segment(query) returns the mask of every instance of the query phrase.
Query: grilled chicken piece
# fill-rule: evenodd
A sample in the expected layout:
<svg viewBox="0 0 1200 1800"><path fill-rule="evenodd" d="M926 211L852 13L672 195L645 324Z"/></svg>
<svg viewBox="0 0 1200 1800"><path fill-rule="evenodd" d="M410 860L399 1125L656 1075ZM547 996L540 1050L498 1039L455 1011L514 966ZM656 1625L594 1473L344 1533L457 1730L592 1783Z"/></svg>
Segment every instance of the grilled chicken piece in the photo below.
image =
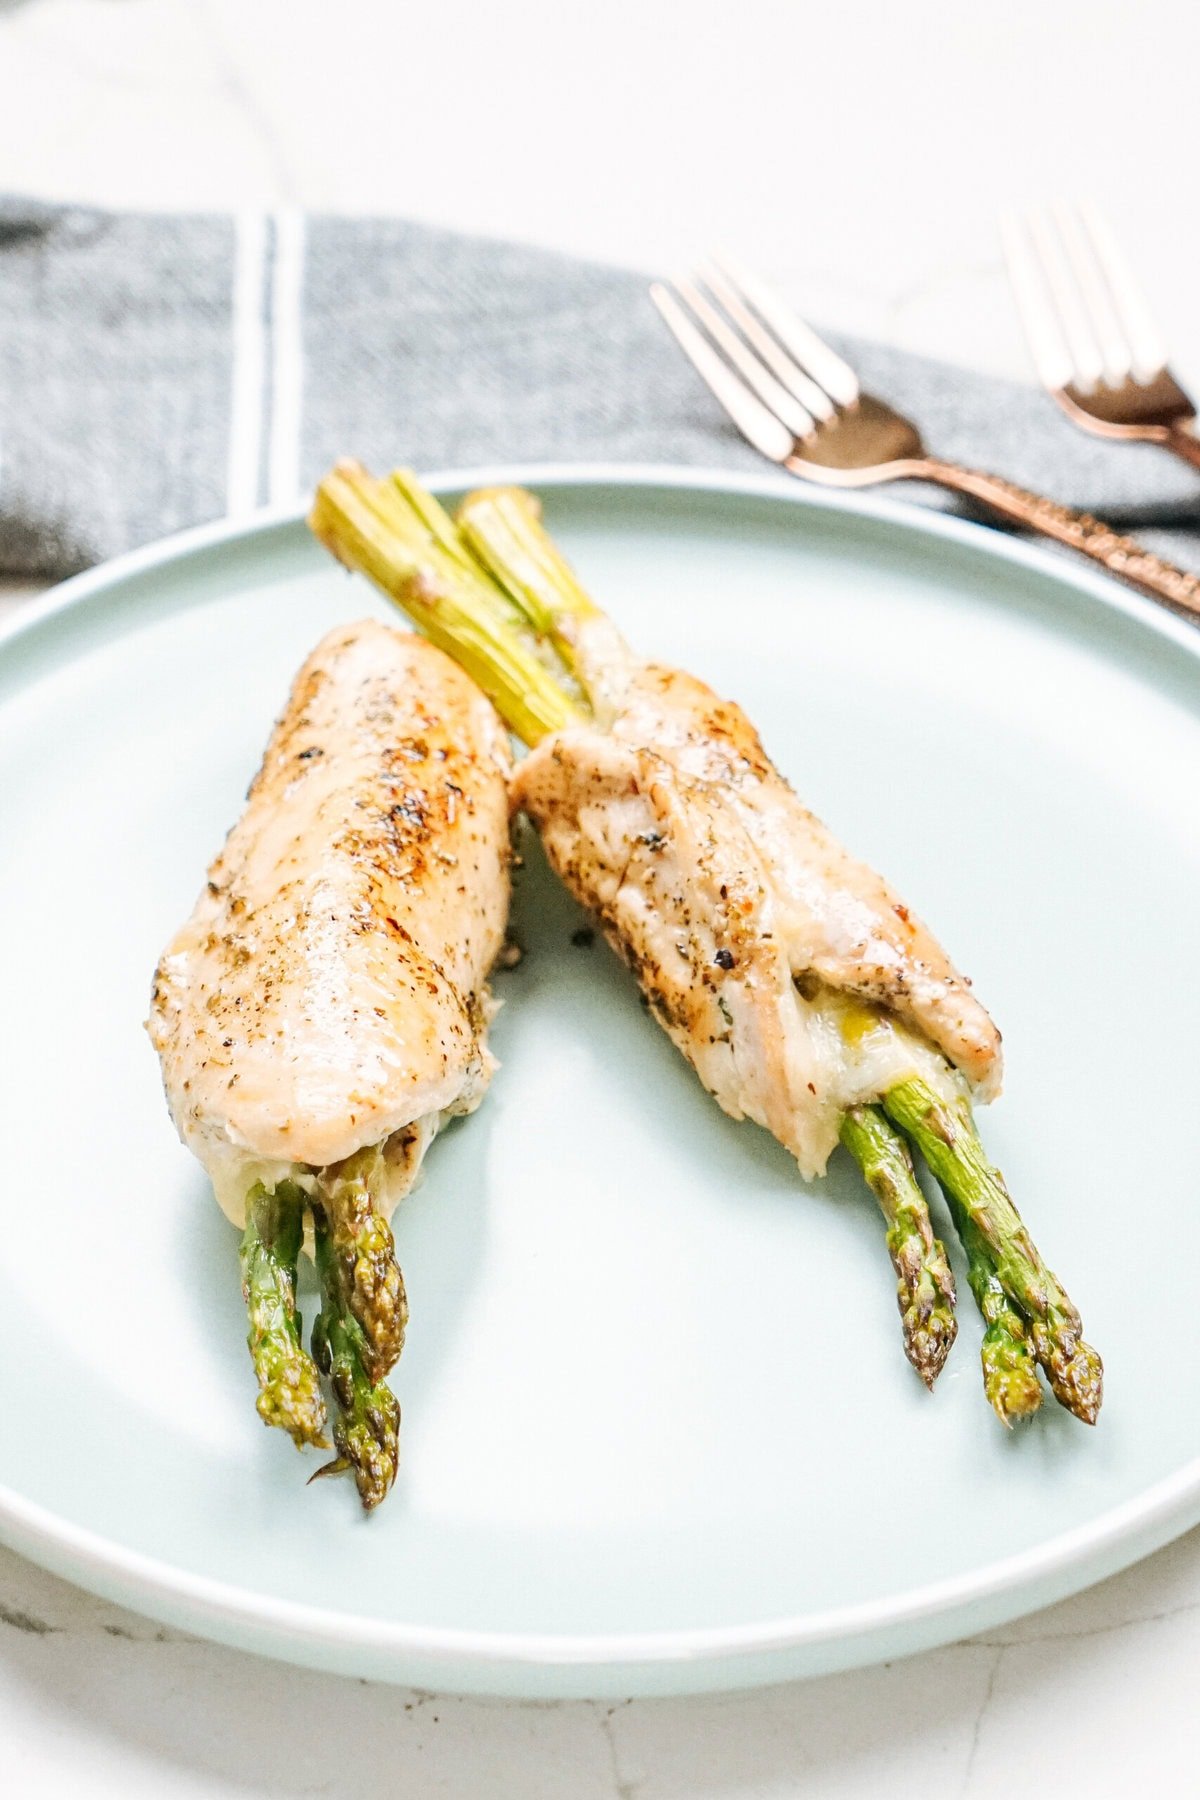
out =
<svg viewBox="0 0 1200 1800"><path fill-rule="evenodd" d="M386 1216L411 1185L440 1122L478 1105L494 1067L485 1043L490 1004L486 978L502 942L508 908L507 735L490 703L451 659L413 634L366 621L328 633L301 669L248 797L189 919L164 953L156 973L149 1030L161 1060L168 1103L180 1135L208 1171L224 1211L241 1226L249 1189L289 1179L311 1189L314 1172L378 1145L385 1165L372 1197Z"/></svg>
<svg viewBox="0 0 1200 1800"><path fill-rule="evenodd" d="M488 973L501 946L508 908L508 737L490 702L454 662L421 638L369 621L331 631L302 667L247 799L191 915L158 964L149 1024L175 1126L209 1173L222 1208L243 1230L240 1258L260 1416L302 1445L328 1445L321 1373L331 1378L336 1456L320 1473L351 1469L365 1509L379 1505L396 1478L400 1408L384 1379L403 1347L408 1307L388 1221L443 1120L476 1107L490 1079ZM323 1298L307 1353L296 1303L297 1264L307 1220Z"/></svg>
<svg viewBox="0 0 1200 1800"><path fill-rule="evenodd" d="M919 1075L950 1099L958 1086L937 1049L984 1099L998 1091L1002 1072L999 1032L936 941L880 877L848 854L774 769L745 713L687 674L669 668L631 663L615 688L608 730L578 724L544 738L517 769L511 797L537 825L551 862L576 897L599 916L612 943L632 966L663 1026L726 1112L764 1125L792 1152L807 1177L823 1172L847 1107L873 1101L906 1076Z"/></svg>

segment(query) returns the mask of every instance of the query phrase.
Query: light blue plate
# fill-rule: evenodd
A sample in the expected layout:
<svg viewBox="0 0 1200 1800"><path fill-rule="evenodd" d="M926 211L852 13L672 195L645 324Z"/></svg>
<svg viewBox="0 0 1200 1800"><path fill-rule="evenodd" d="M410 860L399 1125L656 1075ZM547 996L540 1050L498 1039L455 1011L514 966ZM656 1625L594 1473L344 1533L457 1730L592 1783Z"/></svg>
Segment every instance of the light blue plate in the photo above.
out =
<svg viewBox="0 0 1200 1800"><path fill-rule="evenodd" d="M1200 635L1095 574L967 524L877 502L820 498L799 487L682 472L517 470L545 493L550 527L638 647L686 665L744 703L803 797L932 921L1006 1031L1009 1089L984 1121L987 1140L1108 1364L1108 1401L1094 1433L1049 1404L1030 1426L1006 1436L980 1394L977 1320L965 1291L959 1343L932 1399L905 1365L880 1219L848 1167L807 1189L766 1134L725 1120L646 1013L608 950L571 942L580 917L529 847L516 901L525 962L500 980L499 1075L481 1112L448 1135L395 1223L413 1314L396 1385L404 1409L403 1472L387 1506L366 1521L346 1483L303 1484L313 1465L255 1420L232 1233L169 1126L142 1021L152 966L232 818L296 666L325 629L386 605L335 567L295 520L193 533L66 584L0 638L0 932L3 1008L0 1138L4 1209L0 1286L9 1408L0 1444L0 1537L58 1572L167 1621L300 1663L445 1689L533 1696L670 1693L775 1680L919 1650L1061 1597L1153 1549L1200 1518L1195 1342L1200 1233L1194 1139L1200 921Z"/></svg>

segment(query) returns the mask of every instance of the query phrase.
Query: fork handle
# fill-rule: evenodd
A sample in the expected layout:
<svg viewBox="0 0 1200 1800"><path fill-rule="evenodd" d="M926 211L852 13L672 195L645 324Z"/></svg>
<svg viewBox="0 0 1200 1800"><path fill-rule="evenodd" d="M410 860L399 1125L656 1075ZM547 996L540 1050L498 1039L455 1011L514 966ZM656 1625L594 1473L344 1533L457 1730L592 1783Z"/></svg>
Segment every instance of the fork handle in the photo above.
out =
<svg viewBox="0 0 1200 1800"><path fill-rule="evenodd" d="M1193 467L1200 468L1200 438L1184 426L1176 425L1167 428L1164 440L1165 447Z"/></svg>
<svg viewBox="0 0 1200 1800"><path fill-rule="evenodd" d="M1073 510L1000 477L940 459L922 459L912 475L973 498L1004 519L1040 533L1088 557L1116 577L1147 594L1200 619L1200 575L1185 571L1090 515Z"/></svg>

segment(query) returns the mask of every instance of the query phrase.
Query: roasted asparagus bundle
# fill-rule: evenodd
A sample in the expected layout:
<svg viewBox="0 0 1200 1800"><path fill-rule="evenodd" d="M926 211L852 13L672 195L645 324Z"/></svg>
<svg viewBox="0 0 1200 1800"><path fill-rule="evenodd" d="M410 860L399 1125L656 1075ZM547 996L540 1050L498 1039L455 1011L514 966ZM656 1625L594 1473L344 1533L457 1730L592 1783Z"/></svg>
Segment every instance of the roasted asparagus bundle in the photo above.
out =
<svg viewBox="0 0 1200 1800"><path fill-rule="evenodd" d="M208 1171L223 1210L242 1231L241 1262L260 1415L302 1445L328 1443L319 1371L331 1378L336 1455L321 1473L349 1467L368 1510L385 1496L395 1476L399 1409L384 1379L401 1351L408 1309L389 1222L442 1123L477 1106L490 1080L488 973L502 943L508 911L508 735L490 702L450 659L411 633L369 621L329 632L300 670L239 820L215 860L191 917L166 949L156 972L148 1029L161 1060L168 1103L181 1137ZM296 1305L297 1263L308 1229L323 1298L308 1354Z"/></svg>
<svg viewBox="0 0 1200 1800"><path fill-rule="evenodd" d="M1102 1367L1071 1302L1036 1250L975 1131L971 1099L990 1099L1001 1085L1000 1033L931 934L878 875L848 855L773 767L746 715L684 672L640 661L584 590L543 529L535 498L516 488L472 493L452 518L404 470L380 481L354 463L340 463L320 485L309 522L341 562L368 575L436 643L463 662L532 752L517 768L512 799L537 825L551 863L633 969L657 1018L728 1114L762 1123L793 1153L805 1176L820 1175L839 1140L859 1164L885 1218L908 1358L931 1387L955 1337L953 1274L913 1168L915 1148L944 1190L967 1256L971 1286L986 1321L982 1350L985 1393L1005 1425L1040 1405L1039 1364L1060 1403L1091 1424L1102 1401Z"/></svg>

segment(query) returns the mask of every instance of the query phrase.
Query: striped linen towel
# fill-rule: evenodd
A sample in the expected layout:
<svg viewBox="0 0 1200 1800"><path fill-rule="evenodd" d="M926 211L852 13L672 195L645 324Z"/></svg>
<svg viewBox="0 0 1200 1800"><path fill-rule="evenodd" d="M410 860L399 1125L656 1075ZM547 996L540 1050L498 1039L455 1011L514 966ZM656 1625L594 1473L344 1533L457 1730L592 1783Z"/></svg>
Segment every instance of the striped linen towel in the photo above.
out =
<svg viewBox="0 0 1200 1800"><path fill-rule="evenodd" d="M118 214L0 199L0 572L60 577L186 525L295 503L334 457L348 453L381 468L403 462L428 469L543 460L663 462L759 470L763 462L739 439L671 342L648 302L642 275L394 220L254 213L239 217ZM1139 528L1148 542L1185 562L1200 563L1200 481L1154 449L1108 445L1074 431L1039 392L833 334L871 386L919 419L936 449Z"/></svg>

